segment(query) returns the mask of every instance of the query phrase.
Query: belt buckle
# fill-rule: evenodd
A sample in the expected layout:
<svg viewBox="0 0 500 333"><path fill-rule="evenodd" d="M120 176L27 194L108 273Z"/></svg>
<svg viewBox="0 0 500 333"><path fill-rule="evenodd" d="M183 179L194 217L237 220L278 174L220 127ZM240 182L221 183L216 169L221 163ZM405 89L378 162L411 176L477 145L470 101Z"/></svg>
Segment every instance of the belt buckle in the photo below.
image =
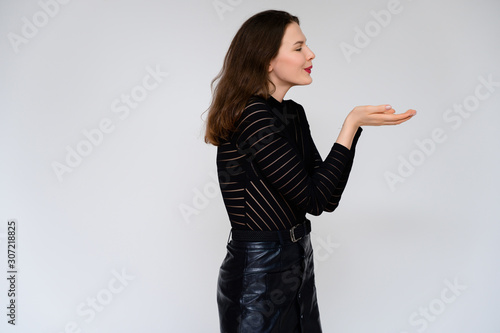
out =
<svg viewBox="0 0 500 333"><path fill-rule="evenodd" d="M296 242L303 238L302 237L296 238L294 232L294 231L300 224L293 226L290 230L290 237L292 241L293 242L295 243Z"/></svg>

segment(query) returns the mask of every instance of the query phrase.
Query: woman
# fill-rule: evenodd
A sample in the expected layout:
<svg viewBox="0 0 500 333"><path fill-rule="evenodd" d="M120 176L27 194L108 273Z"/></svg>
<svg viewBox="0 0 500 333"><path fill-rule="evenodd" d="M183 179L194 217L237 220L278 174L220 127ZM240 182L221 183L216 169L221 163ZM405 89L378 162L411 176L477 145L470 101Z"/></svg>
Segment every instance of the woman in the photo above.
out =
<svg viewBox="0 0 500 333"><path fill-rule="evenodd" d="M326 159L322 160L313 142L303 108L291 100L283 100L291 86L311 84L312 62L315 56L306 44L306 39L300 28L298 18L282 11L271 10L256 14L245 22L235 36L226 55L222 69L212 84L216 84L212 103L209 109L205 141L217 145L217 164L220 186L231 226L232 239L227 243L227 254L220 269L217 296L221 332L303 332L312 333L321 332L321 328L315 287L312 249L309 234L312 226L304 214L318 215L325 211L332 212L337 206L351 170L356 143L364 125L396 125L408 120L416 113L413 109L399 115L388 105L355 107L347 116L338 137Z"/></svg>

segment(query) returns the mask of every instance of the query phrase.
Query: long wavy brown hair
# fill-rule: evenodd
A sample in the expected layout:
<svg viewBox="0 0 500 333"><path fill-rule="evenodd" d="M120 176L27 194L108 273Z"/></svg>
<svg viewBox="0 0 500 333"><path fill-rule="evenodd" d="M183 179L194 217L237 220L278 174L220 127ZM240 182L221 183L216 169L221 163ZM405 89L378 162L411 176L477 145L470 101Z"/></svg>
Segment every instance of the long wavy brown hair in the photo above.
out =
<svg viewBox="0 0 500 333"><path fill-rule="evenodd" d="M238 31L232 41L225 57L221 71L213 80L211 84L213 98L209 108L206 123L205 142L217 146L227 140L236 127L236 123L250 98L255 95L261 96L267 99L273 92L275 88L270 80L268 71L271 60L277 56L287 25L293 22L299 23L299 18L283 11L269 10L256 14L247 20Z"/></svg>

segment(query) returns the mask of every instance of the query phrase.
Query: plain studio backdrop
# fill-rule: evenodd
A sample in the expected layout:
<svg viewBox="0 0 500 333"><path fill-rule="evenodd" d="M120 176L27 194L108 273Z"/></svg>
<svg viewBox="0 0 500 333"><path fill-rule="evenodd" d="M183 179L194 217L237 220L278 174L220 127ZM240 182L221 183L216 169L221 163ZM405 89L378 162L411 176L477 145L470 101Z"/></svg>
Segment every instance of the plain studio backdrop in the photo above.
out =
<svg viewBox="0 0 500 333"><path fill-rule="evenodd" d="M356 105L390 103L399 113L411 108L418 110L417 117L397 127L366 127L360 139L351 178L337 211L311 217L319 303L324 331L343 333L500 333L498 314L500 296L499 153L498 124L500 120L500 2L495 0L257 1L242 0L140 1L25 0L0 2L0 306L0 332L52 333L100 332L217 332L216 282L230 228L217 183L215 164L216 148L203 143L203 119L211 98L210 83L219 70L231 39L246 18L265 9L283 9L299 17L310 48L316 53L310 86L292 88L286 97L304 105L317 147L324 157L335 140L346 114ZM15 273L8 273L8 244L15 238ZM15 236L7 224L15 221Z"/></svg>

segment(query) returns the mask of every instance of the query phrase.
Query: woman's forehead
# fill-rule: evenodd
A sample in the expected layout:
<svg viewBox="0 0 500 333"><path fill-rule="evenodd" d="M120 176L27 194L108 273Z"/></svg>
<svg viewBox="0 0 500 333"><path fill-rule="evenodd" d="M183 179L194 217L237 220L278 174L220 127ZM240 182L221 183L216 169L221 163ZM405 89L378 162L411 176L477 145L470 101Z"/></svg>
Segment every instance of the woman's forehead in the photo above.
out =
<svg viewBox="0 0 500 333"><path fill-rule="evenodd" d="M293 22L288 25L285 31L285 33L282 40L282 45L287 45L291 46L295 44L300 42L305 43L306 41L305 35L303 33L300 27L297 23Z"/></svg>

